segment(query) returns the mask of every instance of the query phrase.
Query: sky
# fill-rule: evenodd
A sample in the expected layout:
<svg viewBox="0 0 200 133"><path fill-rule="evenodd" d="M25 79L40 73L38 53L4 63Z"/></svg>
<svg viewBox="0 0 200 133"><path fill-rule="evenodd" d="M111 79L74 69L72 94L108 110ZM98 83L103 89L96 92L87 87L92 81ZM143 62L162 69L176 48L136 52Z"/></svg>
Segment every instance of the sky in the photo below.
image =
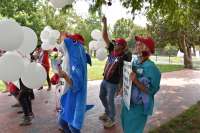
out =
<svg viewBox="0 0 200 133"><path fill-rule="evenodd" d="M132 19L132 15L129 13L127 13L128 10L122 6L119 0L112 0L112 6L107 6L107 5L102 7L102 12L107 18L108 23L112 28L113 26L118 19L124 18L128 18ZM85 18L89 15L88 14L89 4L83 0L80 0L76 2L77 3L73 5L73 8L76 10L77 14ZM137 25L144 27L146 27L147 20L145 16L141 14L136 16L135 15L134 23Z"/></svg>

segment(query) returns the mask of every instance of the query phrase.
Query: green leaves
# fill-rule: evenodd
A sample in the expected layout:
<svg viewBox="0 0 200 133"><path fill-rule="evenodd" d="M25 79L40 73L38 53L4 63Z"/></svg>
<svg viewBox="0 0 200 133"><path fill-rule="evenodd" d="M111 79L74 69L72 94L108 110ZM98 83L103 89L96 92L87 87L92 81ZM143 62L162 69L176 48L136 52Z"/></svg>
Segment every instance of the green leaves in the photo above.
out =
<svg viewBox="0 0 200 133"><path fill-rule="evenodd" d="M148 33L147 34L147 29L145 28L143 28L134 24L133 21L134 20L129 19L125 19L123 18L119 20L115 23L113 33L113 37L116 38L120 37L124 38L128 40L128 43L129 47L133 47L135 43L135 41L134 36L137 35L147 35Z"/></svg>

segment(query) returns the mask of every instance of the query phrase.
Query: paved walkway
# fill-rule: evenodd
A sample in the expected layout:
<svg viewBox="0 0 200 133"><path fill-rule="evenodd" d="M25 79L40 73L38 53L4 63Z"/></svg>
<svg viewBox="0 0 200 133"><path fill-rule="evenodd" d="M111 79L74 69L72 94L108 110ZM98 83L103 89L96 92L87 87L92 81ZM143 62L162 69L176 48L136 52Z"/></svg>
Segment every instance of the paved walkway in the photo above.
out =
<svg viewBox="0 0 200 133"><path fill-rule="evenodd" d="M159 92L156 96L154 115L150 118L144 132L148 132L149 129L156 127L172 118L186 109L193 104L200 100L200 71L188 70L182 70L182 71L167 73L163 74L161 84L161 88ZM55 89L48 93L46 90L39 91L35 90L36 98L33 103L33 109L36 116L34 120L32 125L28 127L19 127L18 124L21 119L21 115L15 113L21 109L11 109L11 105L15 103L15 99L13 97L9 97L5 94L0 93L0 133L53 133L59 133L58 128L56 121L56 114L55 110L56 102ZM122 133L120 126L119 119L117 125L111 129L106 130L102 127L102 123L98 120L98 116L103 112L103 108L98 97L99 91L99 85L101 81L90 81L88 87L89 85L88 94L88 104L95 104L95 108L87 112L84 128L82 131L84 133ZM117 113L117 118L119 118L120 107L120 102L116 99Z"/></svg>

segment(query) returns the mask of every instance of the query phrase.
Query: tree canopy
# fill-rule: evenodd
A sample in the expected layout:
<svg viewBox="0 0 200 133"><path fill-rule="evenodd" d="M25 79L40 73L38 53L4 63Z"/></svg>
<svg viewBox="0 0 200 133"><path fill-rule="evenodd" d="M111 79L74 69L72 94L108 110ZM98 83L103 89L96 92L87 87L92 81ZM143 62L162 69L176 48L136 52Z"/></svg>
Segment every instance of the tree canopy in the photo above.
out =
<svg viewBox="0 0 200 133"><path fill-rule="evenodd" d="M147 17L150 22L147 27L148 33L146 30L136 26L132 22L132 20L124 19L118 20L114 27L113 34L114 37L123 37L125 38L130 37L136 34L141 34L146 35L150 33L159 45L163 47L170 45L177 46L184 54L184 62L186 67L190 68L192 67L191 56L191 47L195 48L196 45L200 45L200 0L120 0L123 6L128 9L134 15L139 11L145 8ZM44 26L49 25L56 29L60 31L66 31L71 33L76 32L81 33L86 39L86 45L91 39L90 34L93 29L101 29L100 21L101 12L101 6L105 4L111 5L112 0L95 0L91 2L87 2L91 4L90 11L90 15L86 20L77 15L74 10L69 7L73 6L66 6L56 14L57 10L52 7L48 5L48 1L38 0L0 0L0 17L4 17L13 18L23 26L27 26L31 28L39 35Z"/></svg>

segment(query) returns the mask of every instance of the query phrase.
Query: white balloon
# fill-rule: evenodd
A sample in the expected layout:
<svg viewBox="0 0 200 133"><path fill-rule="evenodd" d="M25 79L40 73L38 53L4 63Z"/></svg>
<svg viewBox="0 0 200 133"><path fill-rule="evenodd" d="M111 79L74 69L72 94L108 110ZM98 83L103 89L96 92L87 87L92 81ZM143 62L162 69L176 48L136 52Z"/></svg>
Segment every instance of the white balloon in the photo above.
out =
<svg viewBox="0 0 200 133"><path fill-rule="evenodd" d="M16 52L6 52L0 59L0 79L6 81L15 81L19 79L24 69L24 62L22 57Z"/></svg>
<svg viewBox="0 0 200 133"><path fill-rule="evenodd" d="M95 51L99 49L100 47L101 49L101 45L96 41L94 40L90 42L89 45L89 49Z"/></svg>
<svg viewBox="0 0 200 133"><path fill-rule="evenodd" d="M24 38L22 44L18 50L19 51L23 54L31 54L29 53L33 52L37 45L37 36L35 32L31 29L27 27L23 27L24 34Z"/></svg>
<svg viewBox="0 0 200 133"><path fill-rule="evenodd" d="M57 43L56 44L57 41L58 40L53 37L50 37L47 42L48 45L54 45L54 47Z"/></svg>
<svg viewBox="0 0 200 133"><path fill-rule="evenodd" d="M98 46L97 41L93 40L89 42L89 49L92 50L97 50L97 44Z"/></svg>
<svg viewBox="0 0 200 133"><path fill-rule="evenodd" d="M39 88L40 87L44 84L45 80L46 80L47 74L45 69L41 64L33 62L34 63L30 63L27 67L26 66L23 73L22 74L21 79L24 85L28 87L28 88L35 89Z"/></svg>
<svg viewBox="0 0 200 133"><path fill-rule="evenodd" d="M54 48L56 46L54 45L50 45L47 43L43 43L41 46L42 49L45 50L50 50Z"/></svg>
<svg viewBox="0 0 200 133"><path fill-rule="evenodd" d="M51 26L45 26L44 31L51 31L52 30Z"/></svg>
<svg viewBox="0 0 200 133"><path fill-rule="evenodd" d="M96 51L97 50L99 49L102 48L101 44L97 41L94 47Z"/></svg>
<svg viewBox="0 0 200 133"><path fill-rule="evenodd" d="M104 40L99 40L97 41L98 47L99 48L105 48L106 46L106 44Z"/></svg>
<svg viewBox="0 0 200 133"><path fill-rule="evenodd" d="M63 8L65 5L69 5L71 2L70 1L68 2L68 0L50 0L51 3L51 2L54 8ZM73 1L72 1L73 2Z"/></svg>
<svg viewBox="0 0 200 133"><path fill-rule="evenodd" d="M30 58L28 56L27 58L23 58L24 68L26 68L30 63Z"/></svg>
<svg viewBox="0 0 200 133"><path fill-rule="evenodd" d="M50 33L50 38L54 38L56 41L60 36L60 32L57 30L52 30Z"/></svg>
<svg viewBox="0 0 200 133"><path fill-rule="evenodd" d="M11 51L15 50L19 48L23 41L24 36L22 28L15 20L11 19L4 19L0 21L0 49L2 49L6 51Z"/></svg>
<svg viewBox="0 0 200 133"><path fill-rule="evenodd" d="M50 31L46 30L43 30L40 34L40 38L42 42L47 42L49 37L50 37Z"/></svg>
<svg viewBox="0 0 200 133"><path fill-rule="evenodd" d="M105 60L107 56L107 50L105 48L101 48L97 50L96 54L96 58L101 61Z"/></svg>
<svg viewBox="0 0 200 133"><path fill-rule="evenodd" d="M91 37L95 40L99 40L102 39L102 32L99 30L98 29L94 29L91 33Z"/></svg>
<svg viewBox="0 0 200 133"><path fill-rule="evenodd" d="M56 30L53 30L49 31L48 37L47 35L43 41L43 43L47 43L49 45L56 45L57 40L60 36L60 32Z"/></svg>

